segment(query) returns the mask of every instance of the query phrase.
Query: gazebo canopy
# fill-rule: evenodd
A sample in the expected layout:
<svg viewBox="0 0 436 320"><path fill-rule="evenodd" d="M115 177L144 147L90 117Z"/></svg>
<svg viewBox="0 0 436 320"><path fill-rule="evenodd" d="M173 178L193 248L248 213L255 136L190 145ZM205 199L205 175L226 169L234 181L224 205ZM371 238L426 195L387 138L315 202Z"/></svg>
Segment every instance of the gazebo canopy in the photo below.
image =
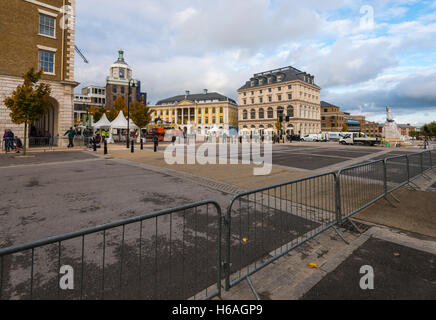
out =
<svg viewBox="0 0 436 320"><path fill-rule="evenodd" d="M120 112L116 119L110 124L110 128L115 129L128 129L128 124L127 120L124 115L122 111L120 111ZM130 119L129 123L130 125L130 129L139 129L139 128L136 124L135 125L131 119Z"/></svg>
<svg viewBox="0 0 436 320"><path fill-rule="evenodd" d="M96 129L105 128L109 128L111 127L111 123L108 119L105 113L102 118L93 126Z"/></svg>

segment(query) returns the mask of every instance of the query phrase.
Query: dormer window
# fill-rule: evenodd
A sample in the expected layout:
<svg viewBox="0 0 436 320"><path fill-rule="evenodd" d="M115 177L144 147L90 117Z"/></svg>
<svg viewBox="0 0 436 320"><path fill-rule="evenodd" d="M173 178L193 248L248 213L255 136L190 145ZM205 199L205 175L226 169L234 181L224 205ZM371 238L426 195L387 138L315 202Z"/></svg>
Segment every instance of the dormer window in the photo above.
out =
<svg viewBox="0 0 436 320"><path fill-rule="evenodd" d="M277 77L277 81L280 82L282 81L283 77L283 75L278 75Z"/></svg>
<svg viewBox="0 0 436 320"><path fill-rule="evenodd" d="M121 67L119 74L120 78L123 79L125 78L125 70L122 68Z"/></svg>

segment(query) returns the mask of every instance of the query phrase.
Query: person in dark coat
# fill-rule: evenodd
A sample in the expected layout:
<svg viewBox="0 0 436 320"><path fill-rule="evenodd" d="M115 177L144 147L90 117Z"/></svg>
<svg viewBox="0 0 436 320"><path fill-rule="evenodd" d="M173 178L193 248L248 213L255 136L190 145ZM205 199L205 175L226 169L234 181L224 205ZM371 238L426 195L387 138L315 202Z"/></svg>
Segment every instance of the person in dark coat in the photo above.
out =
<svg viewBox="0 0 436 320"><path fill-rule="evenodd" d="M157 152L158 145L159 143L159 139L157 135L154 135L153 139L154 147L154 152Z"/></svg>
<svg viewBox="0 0 436 320"><path fill-rule="evenodd" d="M73 148L74 146L74 138L76 134L76 132L71 126L70 130L67 131L64 135L64 136L68 135L69 143L68 148Z"/></svg>

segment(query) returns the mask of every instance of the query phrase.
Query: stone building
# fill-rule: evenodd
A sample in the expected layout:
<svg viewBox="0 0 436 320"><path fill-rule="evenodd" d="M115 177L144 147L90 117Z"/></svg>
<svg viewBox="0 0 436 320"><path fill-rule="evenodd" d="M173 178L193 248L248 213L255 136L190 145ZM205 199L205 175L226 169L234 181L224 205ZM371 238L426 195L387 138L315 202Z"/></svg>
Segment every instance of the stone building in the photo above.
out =
<svg viewBox="0 0 436 320"><path fill-rule="evenodd" d="M4 104L4 99L9 96L16 87L23 83L21 76L32 67L45 70L41 81L50 85L52 90L51 97L51 105L47 114L39 121L32 124L28 134L36 135L49 134L54 137L63 135L73 124L73 97L74 89L78 84L74 80L75 10L75 0L9 0L0 2L0 28L1 32L0 43L0 92L0 130L9 129L13 130L16 135L23 138L24 132L24 125L16 125L11 122L9 115L9 111ZM64 140L60 139L58 144L63 144Z"/></svg>
<svg viewBox="0 0 436 320"><path fill-rule="evenodd" d="M324 101L321 101L321 128L323 132L341 132L343 128L345 123L344 121L344 117L350 114L340 111L339 107Z"/></svg>
<svg viewBox="0 0 436 320"><path fill-rule="evenodd" d="M120 49L118 59L111 66L109 75L106 80L106 108L110 109L114 107L114 103L118 97L122 97L126 105L128 104L128 95L129 81L131 85L131 91L130 102L135 101L134 98L138 101L144 100L145 104L147 101L147 94L141 91L141 83L139 80L133 79L133 72L132 68L128 65L124 58L124 51Z"/></svg>
<svg viewBox="0 0 436 320"><path fill-rule="evenodd" d="M92 106L99 107L103 107L106 102L106 88L92 85L87 87L82 88L81 93L74 95L74 122L76 125L81 124L88 123L89 119L88 109Z"/></svg>
<svg viewBox="0 0 436 320"><path fill-rule="evenodd" d="M198 134L206 134L206 132L214 127L223 132L227 132L238 123L238 109L235 101L227 97L215 92L209 92L205 88L202 94L192 94L187 90L184 95L180 95L165 99L157 102L156 106L150 106L153 112L152 117L153 121L159 119L165 122L175 124L184 131L190 133L194 132Z"/></svg>
<svg viewBox="0 0 436 320"><path fill-rule="evenodd" d="M320 94L321 88L316 85L313 76L290 66L283 68L255 74L238 91L239 117L239 130L248 129L253 132L257 132L261 134L268 129L276 130L277 119L282 120L282 127L284 132L297 135L303 135L321 132L320 109Z"/></svg>

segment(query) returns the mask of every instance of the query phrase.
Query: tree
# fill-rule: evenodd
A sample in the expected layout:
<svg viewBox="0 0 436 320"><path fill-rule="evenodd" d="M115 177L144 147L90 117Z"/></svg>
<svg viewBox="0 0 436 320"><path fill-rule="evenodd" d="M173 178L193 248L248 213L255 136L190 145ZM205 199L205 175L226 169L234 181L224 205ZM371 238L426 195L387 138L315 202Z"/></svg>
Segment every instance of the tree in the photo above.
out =
<svg viewBox="0 0 436 320"><path fill-rule="evenodd" d="M107 111L108 110L104 107L100 107L92 106L88 109L88 113L92 115L93 117L95 122L98 122L103 116Z"/></svg>
<svg viewBox="0 0 436 320"><path fill-rule="evenodd" d="M342 132L348 132L348 128L347 124L344 124L342 128Z"/></svg>
<svg viewBox="0 0 436 320"><path fill-rule="evenodd" d="M282 128L282 123L281 123L279 118L278 117L275 127L276 126L277 131L279 134Z"/></svg>
<svg viewBox="0 0 436 320"><path fill-rule="evenodd" d="M130 117L135 124L140 128L144 128L151 122L152 118L152 110L148 106L143 103L143 99L142 98L141 102L137 101L135 101L131 107L130 113Z"/></svg>
<svg viewBox="0 0 436 320"><path fill-rule="evenodd" d="M28 72L23 75L24 82L22 85L18 85L15 91L13 91L11 97L7 97L4 101L7 108L11 110L10 115L12 122L16 124L24 124L24 141L23 154L26 155L27 147L27 130L29 125L34 121L40 120L48 111L50 104L49 100L51 92L51 87L47 84L41 83L37 85L37 83L41 78L43 70L36 72L34 68L30 68Z"/></svg>
<svg viewBox="0 0 436 320"><path fill-rule="evenodd" d="M118 114L121 111L123 111L124 115L126 115L128 110L127 111L127 106L125 102L123 97L118 97L114 102L114 108L117 112Z"/></svg>

